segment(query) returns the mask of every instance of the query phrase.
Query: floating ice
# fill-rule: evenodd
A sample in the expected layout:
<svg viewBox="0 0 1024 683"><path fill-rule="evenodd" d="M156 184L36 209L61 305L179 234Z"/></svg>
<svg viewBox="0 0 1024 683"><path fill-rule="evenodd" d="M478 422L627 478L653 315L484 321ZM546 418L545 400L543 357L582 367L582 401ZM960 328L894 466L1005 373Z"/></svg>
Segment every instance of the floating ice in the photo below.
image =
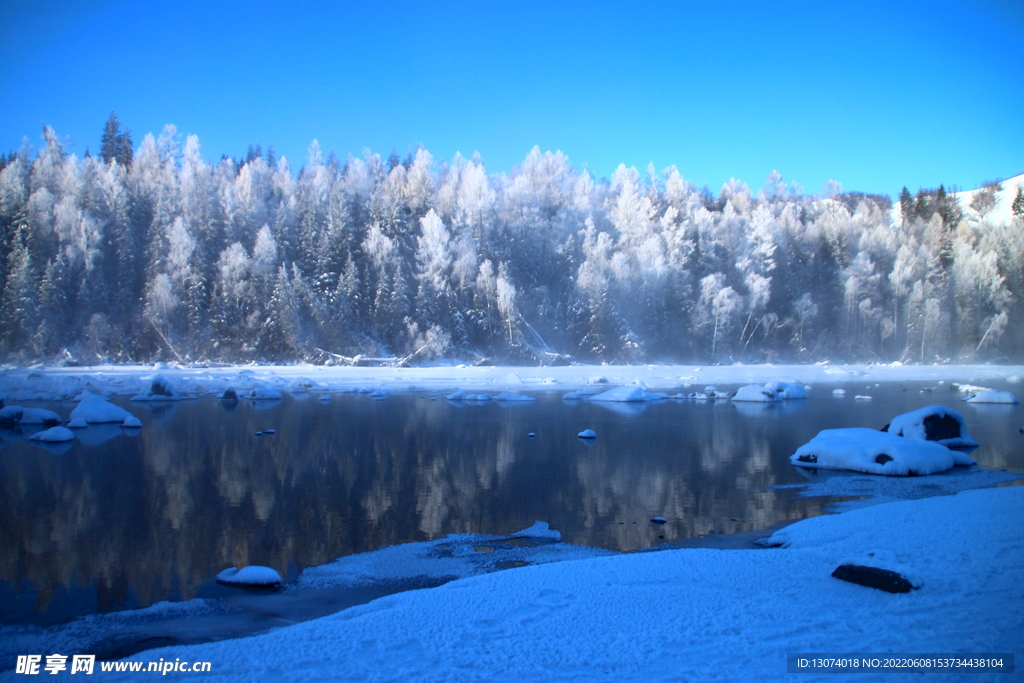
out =
<svg viewBox="0 0 1024 683"><path fill-rule="evenodd" d="M969 466L976 463L964 454L932 441L905 438L868 428L823 429L809 442L800 447L790 458L792 464L800 467L851 470L878 474L900 476L929 474L949 470L955 465Z"/></svg>
<svg viewBox="0 0 1024 683"><path fill-rule="evenodd" d="M886 428L889 433L908 438L935 441L948 447L975 447L979 445L967 432L963 416L957 411L944 406L934 405L896 416Z"/></svg>
<svg viewBox="0 0 1024 683"><path fill-rule="evenodd" d="M103 396L93 394L81 400L79 404L70 414L70 419L82 418L88 423L120 423L132 414L128 411L107 401Z"/></svg>
<svg viewBox="0 0 1024 683"><path fill-rule="evenodd" d="M1020 401L1013 393L1005 391L987 390L973 392L967 397L963 399L967 402L974 403L1016 404Z"/></svg>
<svg viewBox="0 0 1024 683"><path fill-rule="evenodd" d="M75 437L71 430L62 426L55 426L45 430L35 433L29 437L30 440L46 442L47 443L57 443L73 441Z"/></svg>

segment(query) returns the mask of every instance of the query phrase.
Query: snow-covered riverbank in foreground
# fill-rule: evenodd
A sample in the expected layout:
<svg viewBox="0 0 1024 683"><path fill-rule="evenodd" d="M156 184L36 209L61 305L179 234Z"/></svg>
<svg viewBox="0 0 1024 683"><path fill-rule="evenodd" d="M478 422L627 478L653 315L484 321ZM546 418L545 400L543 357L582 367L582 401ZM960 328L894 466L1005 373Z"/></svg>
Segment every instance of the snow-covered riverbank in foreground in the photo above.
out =
<svg viewBox="0 0 1024 683"><path fill-rule="evenodd" d="M333 615L250 638L147 651L128 658L132 661L211 661L209 674L171 674L216 681L655 681L836 680L867 681L918 680L920 674L787 674L787 653L964 653L1020 653L1024 637L1024 585L1018 572L1024 561L1021 514L1024 509L1024 486L961 492L957 495L897 502L797 522L772 537L782 547L760 550L689 549L621 555L530 566L454 581L437 588L399 593ZM833 569L847 561L901 571L921 588L897 595L831 578ZM930 673L927 681L1020 681L1019 667L1014 674ZM104 673L108 680L135 680L139 674ZM6 680L21 678L8 671Z"/></svg>
<svg viewBox="0 0 1024 683"><path fill-rule="evenodd" d="M1014 486L895 502L797 522L774 535L782 547L759 550L680 549L540 564L457 580L437 588L399 593L325 617L250 638L147 651L128 658L132 661L210 661L212 670L202 680L518 681L919 680L914 674L787 674L787 653L972 653L1024 653L1024 584L1019 577L1024 561L1024 487ZM320 368L305 366L202 368L115 366L96 368L7 368L0 372L0 391L7 400L68 400L89 391L126 397L143 394L157 373L184 395L218 395L226 389L266 388L301 393L384 389L388 391L470 389L492 393L575 389L584 386L642 383L652 390L703 390L706 385L735 386L781 379L811 385L810 400L833 399L830 392L815 392L815 384L848 384L852 394L882 382L1013 383L1024 373L1022 366L823 366L576 366L552 368ZM908 594L893 594L833 579L831 572L845 561L899 570L921 586ZM927 680L1019 681L1020 674L929 673ZM140 675L103 673L103 678L134 680ZM9 670L0 679L21 680Z"/></svg>

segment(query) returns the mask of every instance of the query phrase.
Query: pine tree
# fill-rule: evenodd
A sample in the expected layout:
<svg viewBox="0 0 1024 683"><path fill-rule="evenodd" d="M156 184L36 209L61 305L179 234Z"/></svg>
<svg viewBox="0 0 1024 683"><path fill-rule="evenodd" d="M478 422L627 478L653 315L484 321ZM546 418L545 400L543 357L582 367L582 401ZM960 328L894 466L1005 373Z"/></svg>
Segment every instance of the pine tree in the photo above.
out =
<svg viewBox="0 0 1024 683"><path fill-rule="evenodd" d="M1024 186L1018 185L1016 196L1011 205L1013 216L1020 220L1024 220Z"/></svg>

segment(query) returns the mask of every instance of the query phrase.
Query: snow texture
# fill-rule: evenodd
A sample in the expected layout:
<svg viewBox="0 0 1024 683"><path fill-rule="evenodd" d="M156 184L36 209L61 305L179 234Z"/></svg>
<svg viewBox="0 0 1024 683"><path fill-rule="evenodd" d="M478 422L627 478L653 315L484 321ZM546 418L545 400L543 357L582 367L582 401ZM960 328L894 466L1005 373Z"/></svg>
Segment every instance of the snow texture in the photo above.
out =
<svg viewBox="0 0 1024 683"><path fill-rule="evenodd" d="M70 414L70 419L82 418L88 423L121 423L132 414L124 409L111 403L102 396L93 394L82 399L77 407Z"/></svg>
<svg viewBox="0 0 1024 683"><path fill-rule="evenodd" d="M957 411L944 406L932 405L897 416L890 423L887 432L909 438L935 441L949 447L971 448L980 445L968 434L963 416Z"/></svg>
<svg viewBox="0 0 1024 683"><path fill-rule="evenodd" d="M62 426L55 426L48 429L35 433L28 438L31 440L52 443L59 443L73 441L75 437L71 430Z"/></svg>
<svg viewBox="0 0 1024 683"><path fill-rule="evenodd" d="M371 681L649 681L789 681L785 653L1018 652L1024 628L1024 585L1010 568L1024 565L1024 542L1019 535L1019 512L1024 506L1024 487L1009 487L884 505L803 520L773 535L769 550L687 549L611 556L519 568L451 582L437 588L399 593L322 618L250 638L155 650L130 658L139 661L212 661L216 667L203 681L300 681L337 679ZM846 561L898 570L920 584L920 590L897 595L837 580L830 573ZM799 680L866 683L919 680L920 674L806 675ZM928 682L964 681L962 673L934 673ZM971 681L1007 681L1006 674L971 674ZM135 680L132 674L104 673L111 682Z"/></svg>
<svg viewBox="0 0 1024 683"><path fill-rule="evenodd" d="M945 471L956 465L970 466L976 462L961 453L934 442L900 437L889 433L866 428L823 429L809 442L800 447L789 459L793 465L810 468L841 469L893 476L922 475Z"/></svg>

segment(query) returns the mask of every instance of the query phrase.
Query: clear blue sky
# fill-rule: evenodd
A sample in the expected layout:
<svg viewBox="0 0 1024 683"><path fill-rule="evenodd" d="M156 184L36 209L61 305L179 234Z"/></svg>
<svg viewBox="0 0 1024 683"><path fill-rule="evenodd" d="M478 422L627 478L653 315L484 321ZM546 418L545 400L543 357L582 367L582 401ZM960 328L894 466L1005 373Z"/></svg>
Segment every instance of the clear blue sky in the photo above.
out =
<svg viewBox="0 0 1024 683"><path fill-rule="evenodd" d="M943 183L970 190L984 180L1024 173L1024 3L1008 0L709 2L336 2L40 0L0 3L0 150L17 149L25 135L38 148L42 123L53 125L73 153L97 152L103 124L112 109L136 140L173 122L183 134L198 134L206 159L244 155L249 144L272 145L298 169L313 138L343 158L369 148L384 156L422 143L439 161L479 151L490 173L510 171L533 146L565 152L576 166L608 177L619 163L640 167L677 165L687 179L716 191L732 176L758 189L773 168L815 193L832 177L851 190L896 194L904 183L913 190Z"/></svg>

